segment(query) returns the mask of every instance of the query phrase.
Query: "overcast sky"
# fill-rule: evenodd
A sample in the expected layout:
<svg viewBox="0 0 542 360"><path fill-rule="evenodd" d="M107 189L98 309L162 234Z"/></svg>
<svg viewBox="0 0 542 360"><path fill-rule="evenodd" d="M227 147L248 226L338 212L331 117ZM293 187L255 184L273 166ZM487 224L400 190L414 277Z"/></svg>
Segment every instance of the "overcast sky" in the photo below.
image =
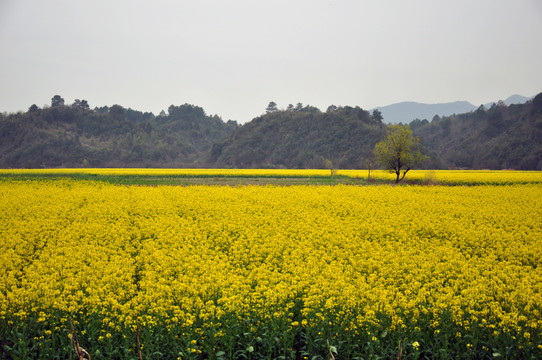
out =
<svg viewBox="0 0 542 360"><path fill-rule="evenodd" d="M172 105L188 103L203 107L207 113L244 123L262 114L270 101L275 101L281 109L299 102L325 110L330 104L357 106L367 109L403 101L434 103L466 100L476 105L502 99L514 94L533 96L542 91L542 0L463 0L447 1L425 0L226 0L91 0L0 0L0 112L26 111L31 104L49 105L54 94L60 94L69 105L76 99L86 99L91 107L118 104L138 110L158 113Z"/></svg>

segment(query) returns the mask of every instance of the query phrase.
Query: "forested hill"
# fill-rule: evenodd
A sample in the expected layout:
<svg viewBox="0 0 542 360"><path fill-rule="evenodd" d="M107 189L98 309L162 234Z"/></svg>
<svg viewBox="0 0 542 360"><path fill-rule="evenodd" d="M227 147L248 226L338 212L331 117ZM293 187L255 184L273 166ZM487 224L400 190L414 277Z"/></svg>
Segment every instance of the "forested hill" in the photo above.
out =
<svg viewBox="0 0 542 360"><path fill-rule="evenodd" d="M272 110L237 129L230 138L214 146L211 155L212 159L219 166L256 168L260 167L309 168L324 168L332 166L338 168L365 168L364 160L371 153L375 145L382 137L386 128L381 119L358 107L340 107L330 106L325 113L310 105L286 110Z"/></svg>
<svg viewBox="0 0 542 360"><path fill-rule="evenodd" d="M416 119L409 124L414 134L422 139L422 143L427 149L431 160L425 165L431 168L452 169L456 168L477 169L505 169L542 170L542 92L524 104L506 105L502 100L488 108L481 107L472 112L444 117L435 116L432 121Z"/></svg>
<svg viewBox="0 0 542 360"><path fill-rule="evenodd" d="M90 109L86 101L76 100L72 105L65 105L62 98L55 96L50 107L39 108L33 104L26 113L0 114L0 168L87 167L227 167L254 168L365 168L376 143L385 136L386 126L379 111L369 112L358 107L341 107L331 106L324 112L314 107L300 105L279 111L275 106L268 107L267 113L241 126L233 121L224 122L218 115L210 116L200 107L188 104L170 107L158 116L125 108L119 105ZM481 107L468 113L443 117L435 116L431 121L416 119L409 124L415 135L420 137L430 160L425 167L440 169L513 169L542 170L542 92L525 104L510 105L500 102L488 108Z"/></svg>
<svg viewBox="0 0 542 360"><path fill-rule="evenodd" d="M25 113L13 114L0 117L0 167L4 168L79 167L83 166L102 167L191 167L206 166L209 152L213 144L225 138L237 128L237 123L232 121L224 122L217 116L207 116L203 109L197 106L186 104L178 106L171 105L168 109L168 114L164 113L160 116L124 108L119 105L90 109L85 101L77 101L71 105L65 105L59 96L57 103L53 97L52 107L41 109L34 105Z"/></svg>

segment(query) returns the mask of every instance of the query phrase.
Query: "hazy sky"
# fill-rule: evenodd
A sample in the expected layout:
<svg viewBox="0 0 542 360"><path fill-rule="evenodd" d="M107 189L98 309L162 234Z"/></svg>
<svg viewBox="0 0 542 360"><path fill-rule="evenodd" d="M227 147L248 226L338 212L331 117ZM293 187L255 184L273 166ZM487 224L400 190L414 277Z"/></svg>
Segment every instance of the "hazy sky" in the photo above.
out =
<svg viewBox="0 0 542 360"><path fill-rule="evenodd" d="M118 104L138 110L158 113L172 105L188 103L203 107L207 114L214 114L243 123L263 113L268 103L275 100L280 109L301 102L325 110L330 104L357 106L367 109L403 101L431 103L465 100L476 105L505 98L513 94L532 96L542 91L542 0L462 0L448 1L426 0L190 0L91 0L0 0L0 112L26 111L34 102L40 107L51 102L52 95L59 94L70 104L76 99L86 99L91 107Z"/></svg>

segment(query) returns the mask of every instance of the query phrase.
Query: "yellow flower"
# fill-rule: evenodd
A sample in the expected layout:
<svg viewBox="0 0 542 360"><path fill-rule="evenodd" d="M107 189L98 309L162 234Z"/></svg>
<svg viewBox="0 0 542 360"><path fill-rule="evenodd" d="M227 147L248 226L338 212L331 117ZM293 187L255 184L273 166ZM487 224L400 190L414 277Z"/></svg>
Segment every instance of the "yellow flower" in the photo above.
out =
<svg viewBox="0 0 542 360"><path fill-rule="evenodd" d="M391 331L405 327L422 332L421 320L433 319L430 325L436 335L444 328L441 314L449 312L457 337L464 337L479 326L493 335L522 333L517 341L531 341L542 326L539 310L542 306L542 276L533 266L539 263L542 246L540 241L542 209L534 199L542 198L541 173L435 172L439 181L478 182L503 182L525 180L526 184L465 186L398 187L384 186L244 186L234 187L190 186L124 187L90 181L60 180L40 180L22 181L0 178L0 273L0 320L9 322L36 319L43 324L58 315L63 329L70 329L69 319L84 318L90 310L101 319L103 330L99 342L125 330L129 337L138 327L162 326L201 339L212 333L219 339L226 336L220 327L224 319L254 320L254 331L267 322L280 322L312 329L322 337L329 330L364 334L376 342L379 332L367 330L382 328L385 318ZM180 174L206 176L233 174L315 174L319 171L223 170L157 169L93 169L94 173ZM73 324L83 335L87 324ZM59 173L73 174L74 169L62 169ZM348 177L357 172L343 171Z"/></svg>

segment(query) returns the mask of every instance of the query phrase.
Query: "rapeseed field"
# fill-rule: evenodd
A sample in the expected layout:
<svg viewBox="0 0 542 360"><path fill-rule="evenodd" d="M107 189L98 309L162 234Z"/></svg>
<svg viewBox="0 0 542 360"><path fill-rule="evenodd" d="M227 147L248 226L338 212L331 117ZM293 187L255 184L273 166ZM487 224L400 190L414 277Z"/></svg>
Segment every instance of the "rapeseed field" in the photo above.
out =
<svg viewBox="0 0 542 360"><path fill-rule="evenodd" d="M373 359L388 358L417 359L542 359L542 185L534 183L468 186L181 186L120 186L102 182L66 179L46 180L21 180L5 178L0 183L0 357L19 359L77 358L74 348L84 349L89 357L123 359Z"/></svg>
<svg viewBox="0 0 542 360"><path fill-rule="evenodd" d="M169 176L192 177L302 177L308 178L313 177L330 177L330 170L320 169L164 169L142 168L86 168L82 169L72 168L62 168L60 169L0 169L0 177L12 175L47 175L51 176L74 175L128 176ZM460 185L486 185L532 183L542 184L542 171L486 170L410 170L406 177L407 181L429 184ZM334 170L334 176L343 176L367 180L369 176L368 170L341 170ZM395 175L386 170L371 170L370 179L376 180L393 181Z"/></svg>

